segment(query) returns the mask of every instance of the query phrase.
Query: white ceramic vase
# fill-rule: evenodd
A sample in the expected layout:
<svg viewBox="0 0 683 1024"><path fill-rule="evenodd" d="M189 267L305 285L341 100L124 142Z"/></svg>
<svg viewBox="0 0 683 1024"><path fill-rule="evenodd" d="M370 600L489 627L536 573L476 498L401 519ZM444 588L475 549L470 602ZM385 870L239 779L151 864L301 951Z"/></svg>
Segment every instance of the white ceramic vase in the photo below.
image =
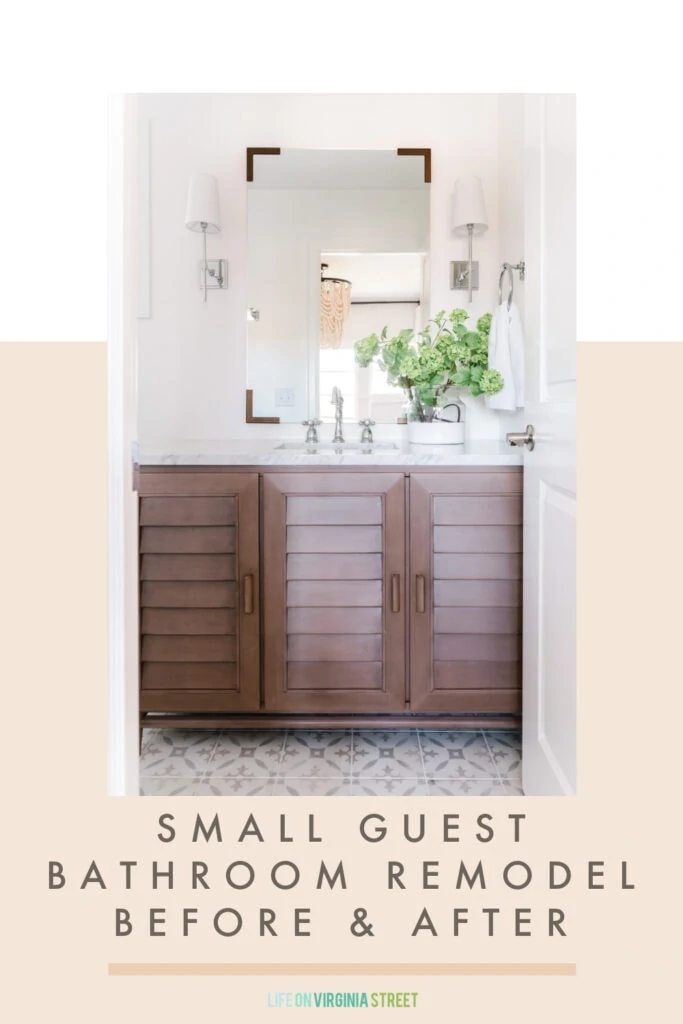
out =
<svg viewBox="0 0 683 1024"><path fill-rule="evenodd" d="M463 444L465 440L464 406L455 388L447 389L439 386L430 393L424 389L411 388L407 394L408 403L407 410L407 433L409 444L446 445Z"/></svg>
<svg viewBox="0 0 683 1024"><path fill-rule="evenodd" d="M465 423L442 420L435 420L431 422L409 421L407 425L407 435L409 443L414 444L437 445L448 445L463 444L465 440Z"/></svg>

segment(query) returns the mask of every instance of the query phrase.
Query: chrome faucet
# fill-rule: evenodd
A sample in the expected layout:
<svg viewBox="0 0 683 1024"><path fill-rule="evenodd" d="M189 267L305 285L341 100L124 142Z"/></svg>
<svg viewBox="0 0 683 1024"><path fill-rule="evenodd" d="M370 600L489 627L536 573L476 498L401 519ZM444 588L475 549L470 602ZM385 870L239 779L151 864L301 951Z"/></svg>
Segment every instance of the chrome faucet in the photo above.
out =
<svg viewBox="0 0 683 1024"><path fill-rule="evenodd" d="M344 443L343 430L343 404L344 400L340 389L336 386L332 388L331 404L335 406L335 431L333 439L333 443Z"/></svg>
<svg viewBox="0 0 683 1024"><path fill-rule="evenodd" d="M317 428L323 422L319 419L315 418L302 421L302 424L308 428L306 434L305 443L312 443L317 444L319 440Z"/></svg>

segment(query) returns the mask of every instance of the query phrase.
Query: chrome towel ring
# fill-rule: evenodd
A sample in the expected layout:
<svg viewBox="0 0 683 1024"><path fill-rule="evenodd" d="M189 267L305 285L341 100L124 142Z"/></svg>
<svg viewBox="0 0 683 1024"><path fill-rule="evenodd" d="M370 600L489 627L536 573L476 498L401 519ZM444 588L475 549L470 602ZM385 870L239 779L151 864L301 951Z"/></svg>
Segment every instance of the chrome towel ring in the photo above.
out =
<svg viewBox="0 0 683 1024"><path fill-rule="evenodd" d="M525 261L523 260L517 264L513 265L506 262L502 264L499 279L499 304L503 303L503 295L502 291L503 279L507 272L509 279L509 285L507 303L508 311L511 307L513 297L514 285L513 271L518 270L520 274L520 280L524 281L525 275Z"/></svg>

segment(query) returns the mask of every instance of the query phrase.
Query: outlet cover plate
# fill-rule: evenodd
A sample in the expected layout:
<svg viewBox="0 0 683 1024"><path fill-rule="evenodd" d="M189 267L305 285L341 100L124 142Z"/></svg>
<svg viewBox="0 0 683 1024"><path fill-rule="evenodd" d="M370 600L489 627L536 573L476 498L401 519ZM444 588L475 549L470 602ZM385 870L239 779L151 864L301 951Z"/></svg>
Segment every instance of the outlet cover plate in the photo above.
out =
<svg viewBox="0 0 683 1024"><path fill-rule="evenodd" d="M295 404L295 393L294 389L288 388L279 388L275 390L275 405L279 407L293 407Z"/></svg>

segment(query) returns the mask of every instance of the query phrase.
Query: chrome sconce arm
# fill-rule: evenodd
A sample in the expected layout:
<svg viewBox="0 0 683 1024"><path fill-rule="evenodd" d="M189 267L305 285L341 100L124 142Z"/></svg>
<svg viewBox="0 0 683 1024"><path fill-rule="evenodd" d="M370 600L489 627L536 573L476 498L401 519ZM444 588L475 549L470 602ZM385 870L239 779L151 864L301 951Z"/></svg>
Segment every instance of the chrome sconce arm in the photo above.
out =
<svg viewBox="0 0 683 1024"><path fill-rule="evenodd" d="M478 263L473 261L473 235L485 232L488 227L488 219L485 207L483 188L481 180L475 176L467 176L457 180L454 187L452 218L452 227L455 234L462 235L466 234L468 239L468 261L451 261L451 289L460 290L468 289L468 303L472 303L472 292L479 287Z"/></svg>

